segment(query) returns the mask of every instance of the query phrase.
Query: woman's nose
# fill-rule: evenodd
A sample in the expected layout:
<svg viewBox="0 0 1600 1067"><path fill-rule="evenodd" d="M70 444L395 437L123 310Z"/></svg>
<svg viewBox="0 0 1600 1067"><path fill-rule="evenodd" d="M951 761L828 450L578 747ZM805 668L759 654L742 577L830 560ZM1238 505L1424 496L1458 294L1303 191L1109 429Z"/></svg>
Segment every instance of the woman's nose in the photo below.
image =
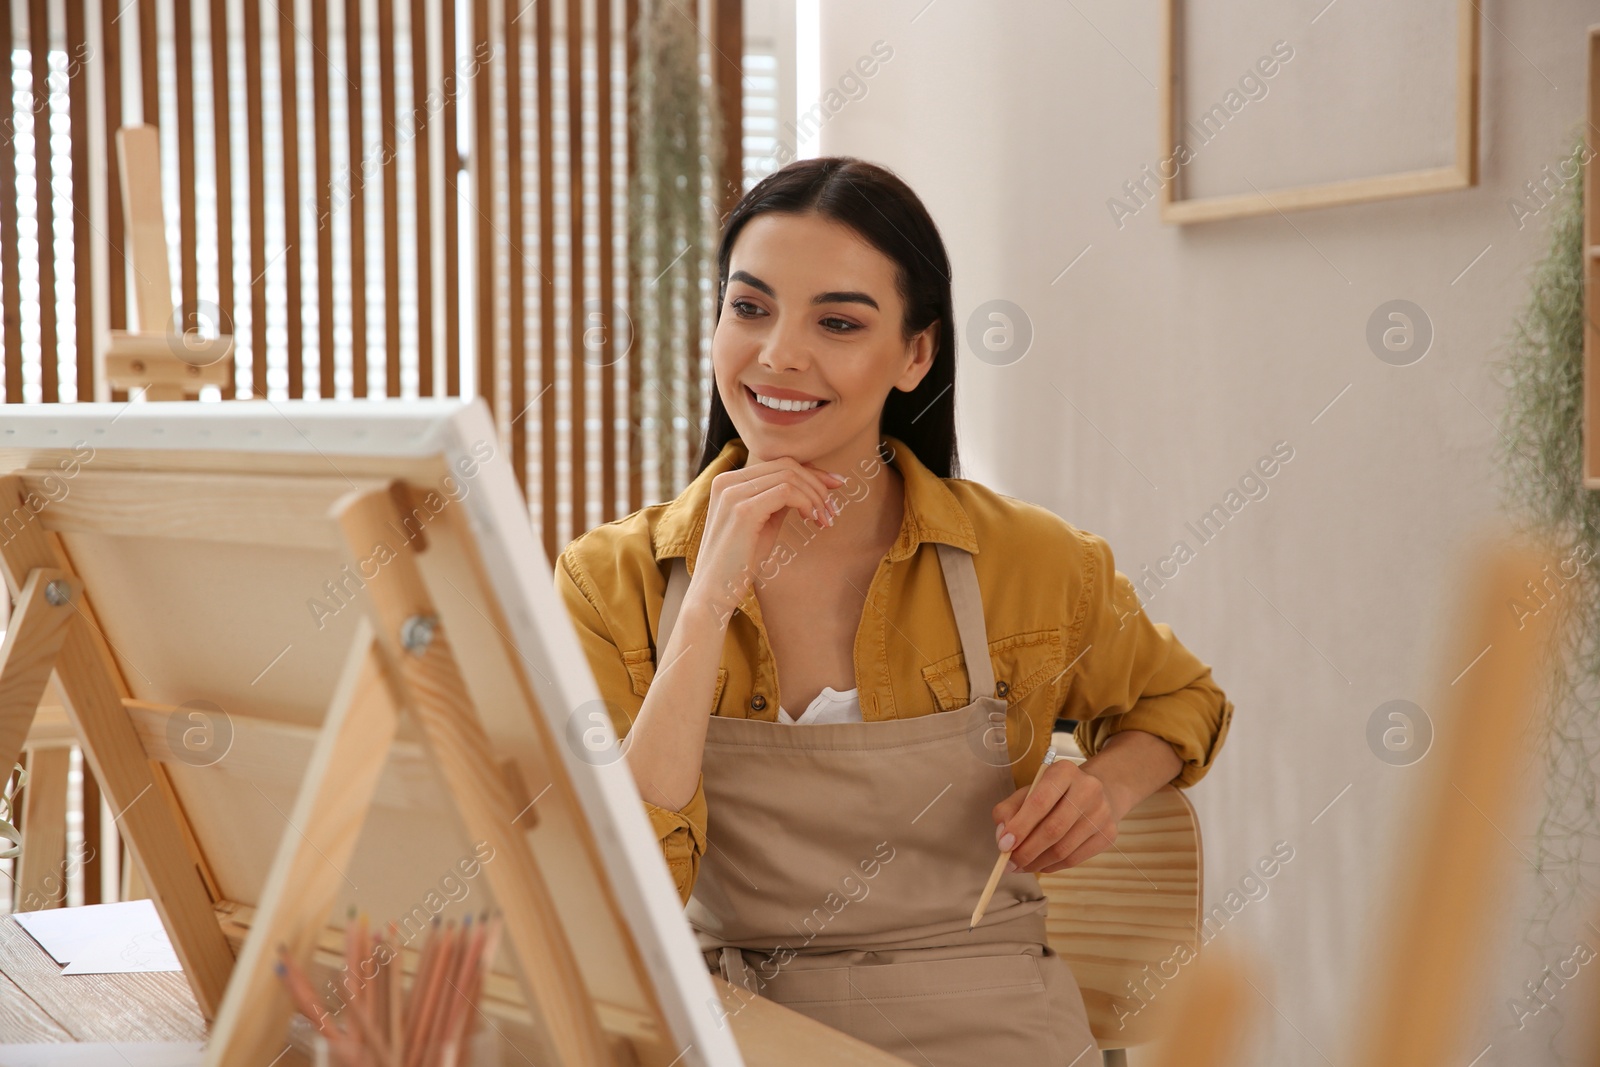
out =
<svg viewBox="0 0 1600 1067"><path fill-rule="evenodd" d="M765 339L760 356L761 363L776 371L791 369L806 369L811 361L811 353L800 328L780 322Z"/></svg>

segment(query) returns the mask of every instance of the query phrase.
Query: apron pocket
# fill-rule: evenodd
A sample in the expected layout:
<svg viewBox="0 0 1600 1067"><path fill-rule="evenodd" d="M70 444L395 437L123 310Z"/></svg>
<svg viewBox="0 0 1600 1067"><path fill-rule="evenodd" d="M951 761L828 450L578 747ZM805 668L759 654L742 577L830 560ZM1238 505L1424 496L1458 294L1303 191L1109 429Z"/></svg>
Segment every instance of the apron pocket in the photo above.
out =
<svg viewBox="0 0 1600 1067"><path fill-rule="evenodd" d="M939 1067L992 1067L996 1062L1065 1065L1058 1033L1076 1029L1071 1019L1058 1018L1061 999L1048 987L1037 955L1025 953L917 960L918 949L882 951L887 962L839 966L796 967L802 956L779 971L760 991L765 997L917 1064L933 1063Z"/></svg>

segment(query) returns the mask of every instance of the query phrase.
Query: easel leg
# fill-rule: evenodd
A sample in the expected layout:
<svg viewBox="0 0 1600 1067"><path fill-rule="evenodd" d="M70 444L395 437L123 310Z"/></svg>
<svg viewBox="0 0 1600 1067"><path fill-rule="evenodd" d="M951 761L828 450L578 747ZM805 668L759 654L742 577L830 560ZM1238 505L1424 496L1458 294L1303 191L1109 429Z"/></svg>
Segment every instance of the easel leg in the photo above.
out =
<svg viewBox="0 0 1600 1067"><path fill-rule="evenodd" d="M133 851L125 837L119 836L120 856L121 860L119 884L120 886L119 899L125 901L148 899L150 895L148 888L134 860Z"/></svg>
<svg viewBox="0 0 1600 1067"><path fill-rule="evenodd" d="M90 768L105 791L142 875L154 891L152 895L203 1017L214 1019L235 960L216 918L211 897L196 855L171 805L163 771L151 764L122 700L130 693L60 543L36 518L24 523L0 547L0 558L9 588L21 590L37 570L55 572L47 586L72 614L54 664L69 716ZM0 476L0 509L28 510L20 476Z"/></svg>
<svg viewBox="0 0 1600 1067"><path fill-rule="evenodd" d="M267 1064L283 1052L292 1008L281 981L274 973L278 945L285 945L293 959L305 966L345 877L343 869L352 854L395 735L398 708L368 621L362 618L334 700L316 744L266 882L251 930L245 941L207 1047L206 1067L248 1063Z"/></svg>
<svg viewBox="0 0 1600 1067"><path fill-rule="evenodd" d="M55 577L51 571L34 570L29 573L17 597L16 611L0 645L0 763L1 773L8 773L20 755L74 614L66 602L52 603L49 582Z"/></svg>
<svg viewBox="0 0 1600 1067"><path fill-rule="evenodd" d="M411 542L393 543L403 526L392 494L379 492L347 497L338 519L352 554L357 560L381 543L397 550L368 584L370 615L391 661L400 675L406 707L416 718L473 842L486 842L493 850L493 861L483 863L484 874L504 917L506 935L517 967L528 1009L541 1023L560 1062L608 1067L616 1061L524 829L514 824L519 813L472 702L413 554L419 547Z"/></svg>
<svg viewBox="0 0 1600 1067"><path fill-rule="evenodd" d="M23 840L16 889L17 910L28 911L63 907L66 903L66 828L68 775L71 750L69 745L49 744L30 748L27 755L27 782L22 824Z"/></svg>

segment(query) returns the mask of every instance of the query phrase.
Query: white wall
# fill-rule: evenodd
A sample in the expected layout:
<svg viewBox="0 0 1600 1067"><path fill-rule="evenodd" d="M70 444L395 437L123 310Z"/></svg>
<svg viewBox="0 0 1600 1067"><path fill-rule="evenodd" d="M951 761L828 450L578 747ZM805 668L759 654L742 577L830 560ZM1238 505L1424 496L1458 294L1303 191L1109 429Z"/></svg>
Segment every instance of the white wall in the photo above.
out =
<svg viewBox="0 0 1600 1067"><path fill-rule="evenodd" d="M1162 224L1153 205L1116 227L1105 202L1157 156L1159 3L823 0L821 82L826 90L881 38L894 55L822 128L822 154L854 154L893 167L928 203L951 250L959 326L983 301L1002 298L1023 307L1036 334L1027 357L1008 367L983 364L962 341L959 401L965 474L1041 504L1112 541L1120 569L1136 577L1281 440L1295 456L1147 607L1211 665L1238 710L1221 762L1191 794L1204 819L1207 901L1216 902L1282 840L1295 857L1219 934L1271 967L1249 1062L1288 1066L1349 1062L1358 984L1373 958L1388 878L1422 767L1389 767L1367 748L1366 721L1380 703L1402 697L1436 710L1442 686L1464 666L1446 664L1438 625L1452 612L1463 540L1495 517L1499 504L1491 463L1501 402L1492 366L1546 239L1542 216L1520 230L1506 202L1568 147L1582 122L1585 26L1600 19L1600 4L1571 1L1484 4L1480 185L1468 191L1185 227ZM1544 948L1525 947L1517 925L1492 933L1497 953L1482 1004L1461 1029L1461 1067L1557 1063L1553 1048L1579 1047L1599 993L1590 968L1520 1032L1506 1003L1581 939L1600 949L1581 907L1563 913ZM1394 297L1419 303L1436 330L1431 352L1408 368L1381 363L1364 340L1369 315ZM1528 853L1529 817L1500 816L1513 912L1530 899L1535 875L1512 848ZM1348 46L1361 0L1345 0L1296 38L1304 48ZM1431 2L1408 17L1407 39L1454 34ZM1406 139L1390 110L1367 108L1347 126ZM1249 106L1292 109L1297 95L1286 91ZM1354 52L1354 63L1386 61L1376 48ZM1436 77L1405 92L1448 92Z"/></svg>

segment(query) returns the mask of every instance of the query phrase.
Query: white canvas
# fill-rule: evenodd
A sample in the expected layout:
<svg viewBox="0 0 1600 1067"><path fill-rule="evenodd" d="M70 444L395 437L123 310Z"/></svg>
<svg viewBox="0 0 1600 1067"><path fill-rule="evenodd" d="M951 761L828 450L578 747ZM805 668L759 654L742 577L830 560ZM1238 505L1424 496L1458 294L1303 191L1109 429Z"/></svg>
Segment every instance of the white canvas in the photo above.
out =
<svg viewBox="0 0 1600 1067"><path fill-rule="evenodd" d="M0 420L0 472L38 463L40 450L59 453L82 441L95 450L94 469L138 466L140 453L179 451L199 455L228 452L321 457L333 464L340 457L396 460L396 470L421 457L441 457L452 467L471 456L473 443L499 440L483 401L440 400L97 404L9 407ZM557 743L562 765L574 784L628 925L626 934L638 948L682 1053L681 1064L732 1065L743 1062L688 924L631 776L621 760L598 764ZM496 446L461 503L510 631L507 637L529 668L528 680L556 738L567 737L566 711L601 697L569 619L554 590L551 565L530 524L505 450ZM544 863L546 881L558 881L561 872Z"/></svg>

